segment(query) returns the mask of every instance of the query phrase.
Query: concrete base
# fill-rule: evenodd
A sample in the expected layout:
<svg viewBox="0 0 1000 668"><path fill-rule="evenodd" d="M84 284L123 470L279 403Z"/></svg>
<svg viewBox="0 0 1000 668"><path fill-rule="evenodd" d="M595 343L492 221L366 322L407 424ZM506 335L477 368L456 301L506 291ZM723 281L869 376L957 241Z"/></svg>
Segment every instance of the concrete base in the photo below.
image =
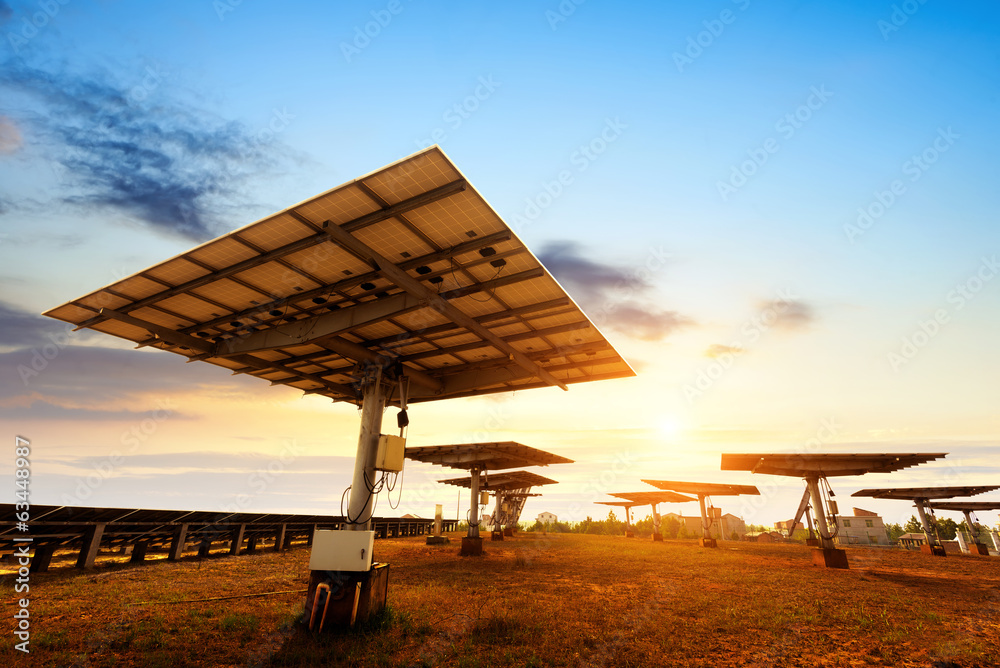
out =
<svg viewBox="0 0 1000 668"><path fill-rule="evenodd" d="M717 548L717 540L712 538L703 538L705 537L699 539L699 546L707 548Z"/></svg>
<svg viewBox="0 0 1000 668"><path fill-rule="evenodd" d="M461 556L481 556L483 553L482 544L484 540L480 537L473 538L469 537L462 537L462 545L460 553Z"/></svg>
<svg viewBox="0 0 1000 668"><path fill-rule="evenodd" d="M932 546L925 543L920 546L920 551L925 554L943 557L947 556L945 550L943 546Z"/></svg>
<svg viewBox="0 0 1000 668"><path fill-rule="evenodd" d="M807 546L812 547L820 547L820 540L815 538L807 538L805 542Z"/></svg>
<svg viewBox="0 0 1000 668"><path fill-rule="evenodd" d="M514 535L514 529L510 527L508 527L503 530L503 535L507 537L513 537Z"/></svg>
<svg viewBox="0 0 1000 668"><path fill-rule="evenodd" d="M813 565L829 568L848 569L849 565L847 560L846 551L836 548L817 548L812 551Z"/></svg>
<svg viewBox="0 0 1000 668"><path fill-rule="evenodd" d="M491 531L491 541L504 541L504 533L501 531Z"/></svg>
<svg viewBox="0 0 1000 668"><path fill-rule="evenodd" d="M626 538L634 538L635 536L634 531L630 530L626 530L624 534Z"/></svg>
<svg viewBox="0 0 1000 668"><path fill-rule="evenodd" d="M446 544L450 543L450 538L443 536L428 536L426 539L426 545L437 545Z"/></svg>
<svg viewBox="0 0 1000 668"><path fill-rule="evenodd" d="M311 571L310 579L305 608L304 623L309 625L311 619L313 630L327 632L348 627L353 627L355 623L364 622L386 607L389 564L376 563L368 572ZM321 592L317 604L316 614L313 616L313 604L316 599L316 589L321 583L330 586L330 592Z"/></svg>
<svg viewBox="0 0 1000 668"><path fill-rule="evenodd" d="M655 542L662 542L663 538L662 534L657 533L653 533L655 534L652 534L652 541Z"/></svg>
<svg viewBox="0 0 1000 668"><path fill-rule="evenodd" d="M980 543L976 543L969 546L970 548L970 553L974 555L985 556L989 556L989 551L988 547L984 544Z"/></svg>

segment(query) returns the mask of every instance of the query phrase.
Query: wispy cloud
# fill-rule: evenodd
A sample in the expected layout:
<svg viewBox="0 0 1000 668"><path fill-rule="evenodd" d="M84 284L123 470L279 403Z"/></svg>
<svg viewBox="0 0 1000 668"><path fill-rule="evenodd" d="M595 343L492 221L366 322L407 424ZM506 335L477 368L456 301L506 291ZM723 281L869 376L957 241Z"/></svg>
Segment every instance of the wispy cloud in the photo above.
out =
<svg viewBox="0 0 1000 668"><path fill-rule="evenodd" d="M0 24L5 23L11 19L13 15L13 11L11 7L8 3L3 0L0 0Z"/></svg>
<svg viewBox="0 0 1000 668"><path fill-rule="evenodd" d="M150 70L135 73L140 86L126 86L104 70L84 76L66 68L51 70L37 69L17 60L9 60L0 71L0 88L27 96L40 111L34 118L12 121L11 128L28 123L35 129L51 159L63 166L72 191L61 198L65 203L118 211L156 230L201 241L220 233L219 215L233 206L248 205L248 184L256 177L272 173L290 154L267 127L256 133L240 122L228 121L171 98L159 83L163 75ZM15 145L14 139L0 139L0 146Z"/></svg>
<svg viewBox="0 0 1000 668"><path fill-rule="evenodd" d="M734 346L730 346L722 344L711 344L704 352L705 356L714 359L726 354L733 355L738 355L744 352L742 348Z"/></svg>
<svg viewBox="0 0 1000 668"><path fill-rule="evenodd" d="M189 365L178 355L151 351L139 352L130 349L97 347L94 343L112 343L116 340L104 334L87 331L70 333L71 326L0 301L0 349L6 349L0 356L0 406L19 407L23 416L56 417L55 407L74 408L93 406L97 412L116 402L132 401L139 395L179 392L200 385L222 388L246 384L246 380L233 378L226 370L208 365ZM59 415L70 415L64 410L59 410Z"/></svg>
<svg viewBox="0 0 1000 668"><path fill-rule="evenodd" d="M608 328L641 340L658 341L682 327L693 324L693 320L675 311L661 309L648 302L653 287L644 276L649 273L644 264L637 267L619 266L599 262L583 255L579 245L572 241L557 241L547 244L539 255L541 261L558 280L566 286L572 296L599 325L606 323Z"/></svg>
<svg viewBox="0 0 1000 668"><path fill-rule="evenodd" d="M768 312L777 314L773 326L781 329L790 330L802 329L813 323L816 318L813 308L808 304L799 300L789 299L775 299L760 302L758 308L761 313Z"/></svg>
<svg viewBox="0 0 1000 668"><path fill-rule="evenodd" d="M144 419L153 417L158 414L154 411L110 410L93 407L76 407L60 405L43 399L29 399L10 405L0 405L0 418L8 420L27 421L42 421L49 422L57 420L76 421L124 422L137 423ZM170 414L170 420L186 418L186 417L174 412Z"/></svg>
<svg viewBox="0 0 1000 668"><path fill-rule="evenodd" d="M9 348L28 348L32 346L40 346L49 342L48 335L55 336L65 332L69 325L28 312L0 301L0 321L3 325L0 329L0 347Z"/></svg>

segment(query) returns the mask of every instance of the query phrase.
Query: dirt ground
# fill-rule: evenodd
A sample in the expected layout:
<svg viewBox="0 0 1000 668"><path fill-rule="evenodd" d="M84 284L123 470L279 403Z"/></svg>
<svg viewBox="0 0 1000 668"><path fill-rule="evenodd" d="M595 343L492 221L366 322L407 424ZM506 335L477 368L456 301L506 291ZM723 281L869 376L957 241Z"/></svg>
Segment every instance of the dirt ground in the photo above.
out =
<svg viewBox="0 0 1000 668"><path fill-rule="evenodd" d="M2 575L3 613L8 630L0 641L0 666L661 666L1000 666L1000 557L933 557L914 552L868 548L848 549L849 571L812 567L809 547L722 542L718 549L701 549L692 541L653 542L639 538L522 534L502 542L485 542L486 554L478 558L459 557L457 536L446 546L426 546L423 537L377 540L376 560L390 563L388 611L358 628L316 636L300 625L308 576L308 549L131 566L105 561L89 573L70 568L30 576L30 655L15 650L14 617L21 594L15 593L13 575Z"/></svg>

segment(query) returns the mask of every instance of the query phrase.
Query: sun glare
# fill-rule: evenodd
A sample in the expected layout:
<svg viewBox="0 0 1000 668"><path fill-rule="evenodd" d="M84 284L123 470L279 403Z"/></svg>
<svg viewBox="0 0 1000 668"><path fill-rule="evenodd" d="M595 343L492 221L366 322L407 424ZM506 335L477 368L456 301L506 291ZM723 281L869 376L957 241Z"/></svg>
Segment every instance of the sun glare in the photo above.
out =
<svg viewBox="0 0 1000 668"><path fill-rule="evenodd" d="M657 426L657 430L660 436L665 438L672 439L680 435L682 427L678 419L675 416L669 415L660 418Z"/></svg>

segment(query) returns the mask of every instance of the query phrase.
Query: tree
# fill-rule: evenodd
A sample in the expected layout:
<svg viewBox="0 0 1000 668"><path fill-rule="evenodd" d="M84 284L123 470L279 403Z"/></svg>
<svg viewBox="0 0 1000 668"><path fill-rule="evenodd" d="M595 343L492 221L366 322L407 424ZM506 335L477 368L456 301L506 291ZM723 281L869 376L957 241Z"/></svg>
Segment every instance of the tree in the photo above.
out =
<svg viewBox="0 0 1000 668"><path fill-rule="evenodd" d="M904 527L905 533L923 533L923 528L919 520L915 516L911 515L910 519L905 523Z"/></svg>
<svg viewBox="0 0 1000 668"><path fill-rule="evenodd" d="M886 528L890 542L894 542L898 540L898 538L907 531L901 525L897 523L893 523L886 526Z"/></svg>
<svg viewBox="0 0 1000 668"><path fill-rule="evenodd" d="M684 531L679 521L675 517L671 516L664 519L662 523L662 530L665 537L671 539L677 538L680 531Z"/></svg>
<svg viewBox="0 0 1000 668"><path fill-rule="evenodd" d="M956 537L958 526L954 520L950 518L941 518L936 521L936 526L939 538L942 540L954 540Z"/></svg>

